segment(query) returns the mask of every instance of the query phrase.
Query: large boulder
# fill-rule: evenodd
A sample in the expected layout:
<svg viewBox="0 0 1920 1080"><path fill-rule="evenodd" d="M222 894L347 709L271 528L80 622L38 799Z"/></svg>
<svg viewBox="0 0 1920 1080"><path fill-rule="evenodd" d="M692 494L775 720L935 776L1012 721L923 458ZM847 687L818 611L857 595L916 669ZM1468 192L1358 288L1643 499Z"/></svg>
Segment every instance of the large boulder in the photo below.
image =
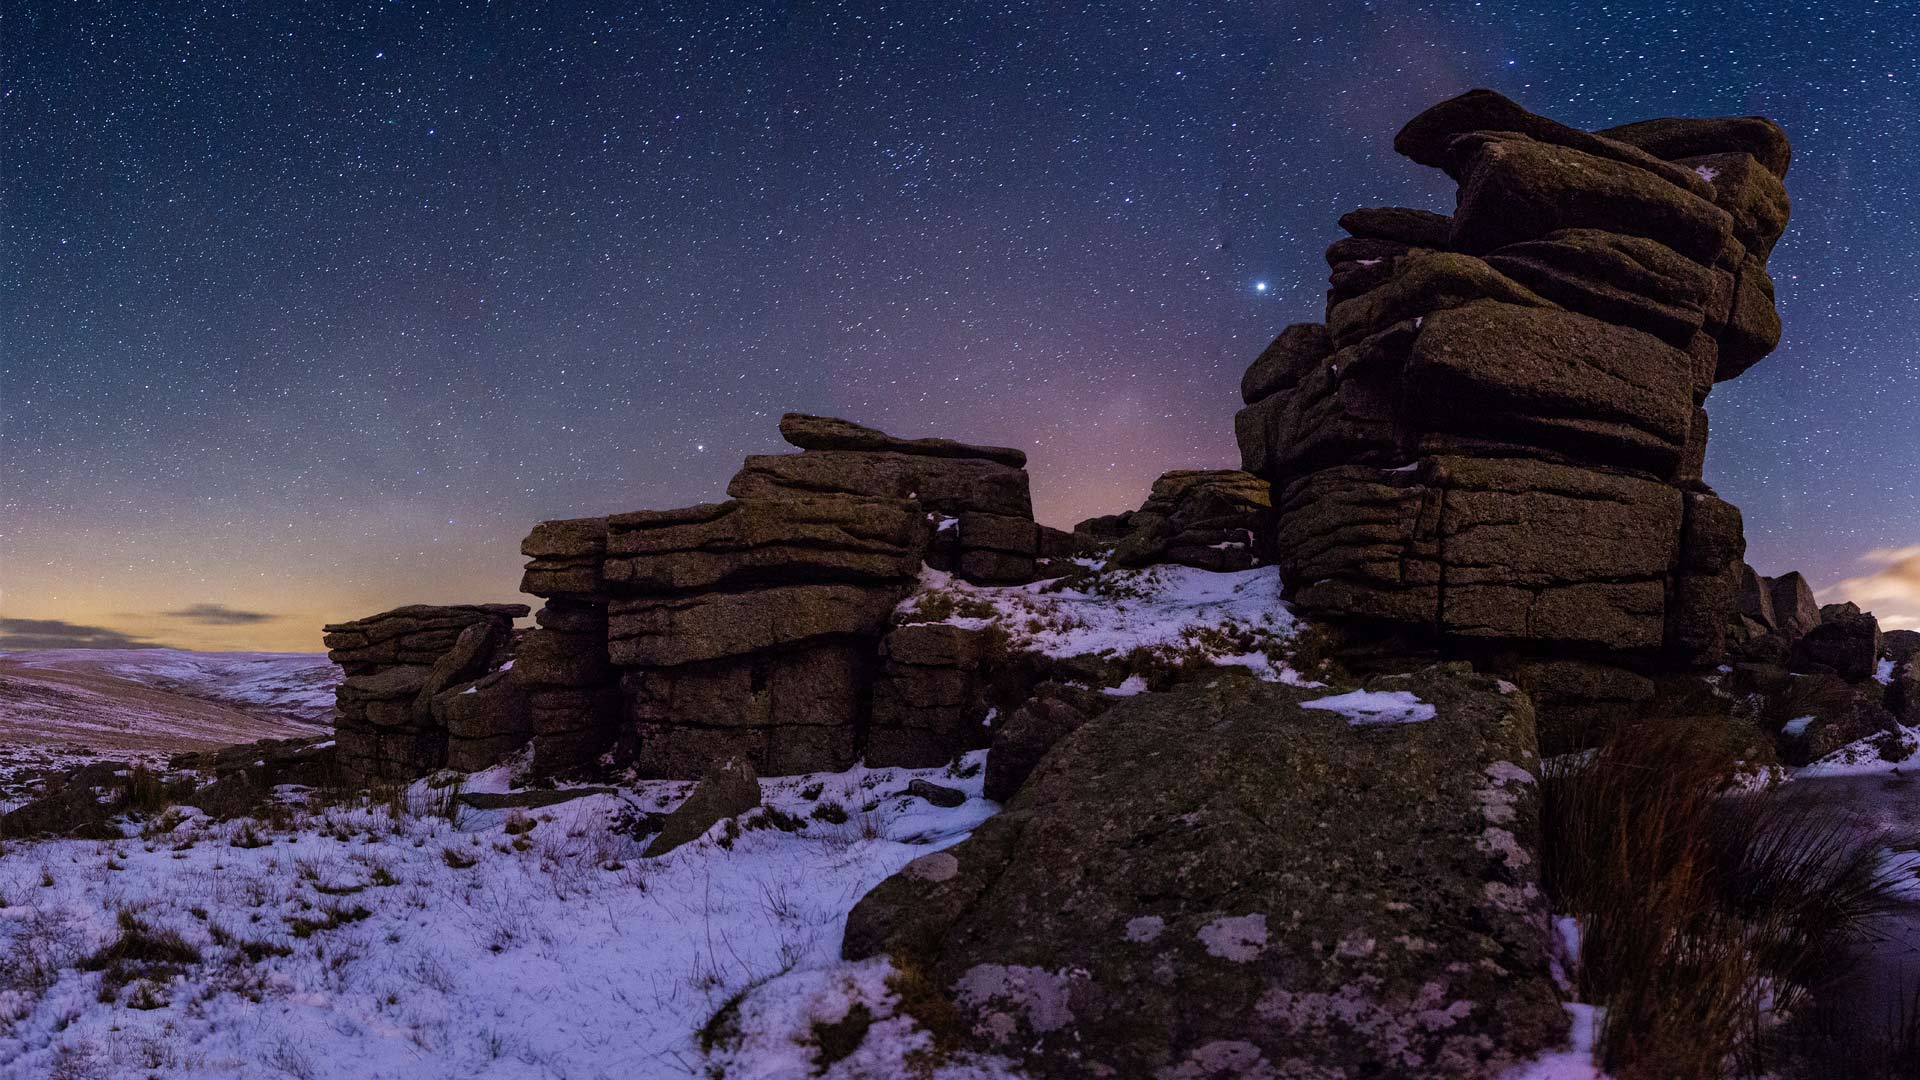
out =
<svg viewBox="0 0 1920 1080"><path fill-rule="evenodd" d="M1680 161L1708 154L1748 153L1776 177L1784 178L1790 165L1791 149L1787 136L1778 124L1763 116L1713 118L1664 118L1645 120L1600 130L1597 135L1634 146L1664 159Z"/></svg>
<svg viewBox="0 0 1920 1080"><path fill-rule="evenodd" d="M606 546L607 520L603 517L540 521L522 542L521 552L530 558L524 569L520 591L542 597L600 598L605 588L602 569Z"/></svg>
<svg viewBox="0 0 1920 1080"><path fill-rule="evenodd" d="M983 794L990 799L1003 802L1010 800L1055 745L1119 699L1069 682L1048 682L1036 687L1032 696L994 729L984 769Z"/></svg>
<svg viewBox="0 0 1920 1080"><path fill-rule="evenodd" d="M1876 618L1850 602L1828 605L1820 609L1820 623L1794 643L1793 657L1796 664L1817 669L1830 670L1849 682L1861 682L1875 675L1881 651L1881 635Z"/></svg>
<svg viewBox="0 0 1920 1080"><path fill-rule="evenodd" d="M1126 519L1127 532L1116 544L1111 561L1121 567L1140 567L1155 563L1172 563L1218 572L1246 570L1260 563L1260 537L1265 535L1271 508L1269 486L1257 477L1239 470L1174 470L1157 477L1146 502Z"/></svg>
<svg viewBox="0 0 1920 1080"><path fill-rule="evenodd" d="M1594 229L1657 240L1697 263L1712 264L1732 240L1732 216L1705 197L1650 171L1604 157L1503 132L1465 135L1449 147L1454 174L1462 179L1450 246L1477 255L1567 229Z"/></svg>
<svg viewBox="0 0 1920 1080"><path fill-rule="evenodd" d="M724 820L737 817L759 806L762 800L757 775L750 764L736 757L713 762L684 802L666 817L661 829L644 852L647 857L660 856L701 837L714 825Z"/></svg>
<svg viewBox="0 0 1920 1080"><path fill-rule="evenodd" d="M465 772L485 769L524 746L533 737L530 693L527 685L508 671L496 671L470 682L451 687L432 698L433 717L448 733L447 767Z"/></svg>
<svg viewBox="0 0 1920 1080"><path fill-rule="evenodd" d="M1004 650L1004 635L994 629L972 629L941 623L916 623L894 628L880 643L881 667L873 688L873 702L865 759L868 766L932 767L949 763L965 752L988 745L987 719L991 712L990 668Z"/></svg>
<svg viewBox="0 0 1920 1080"><path fill-rule="evenodd" d="M1404 1078L1489 1077L1563 1040L1568 1026L1549 972L1547 914L1538 883L1533 715L1526 698L1458 665L1375 681L1371 700L1232 677L1124 700L1063 739L1004 810L961 844L920 858L861 900L849 917L843 952L851 959L884 953L944 991L981 1045L1024 1058L1035 1076Z"/></svg>
<svg viewBox="0 0 1920 1080"><path fill-rule="evenodd" d="M1457 139L1479 132L1511 133L1546 145L1566 148L1649 173L1683 190L1704 197L1711 189L1698 175L1629 140L1608 137L1613 132L1589 133L1532 113L1494 90L1475 89L1431 107L1408 122L1393 140L1395 151L1421 164L1449 170L1459 180L1456 169Z"/></svg>
<svg viewBox="0 0 1920 1080"><path fill-rule="evenodd" d="M1882 631L1882 656L1898 663L1904 663L1920 655L1920 631L1900 629Z"/></svg>
<svg viewBox="0 0 1920 1080"><path fill-rule="evenodd" d="M497 623L510 625L512 620L530 614L530 607L519 604L486 604L478 605L409 605L351 622L326 625L323 630L329 658L352 675L396 664L430 665L455 646L462 632L476 623Z"/></svg>
<svg viewBox="0 0 1920 1080"><path fill-rule="evenodd" d="M1775 630L1791 645L1821 623L1821 610L1806 579L1798 572L1790 572L1773 578L1766 579L1775 618Z"/></svg>

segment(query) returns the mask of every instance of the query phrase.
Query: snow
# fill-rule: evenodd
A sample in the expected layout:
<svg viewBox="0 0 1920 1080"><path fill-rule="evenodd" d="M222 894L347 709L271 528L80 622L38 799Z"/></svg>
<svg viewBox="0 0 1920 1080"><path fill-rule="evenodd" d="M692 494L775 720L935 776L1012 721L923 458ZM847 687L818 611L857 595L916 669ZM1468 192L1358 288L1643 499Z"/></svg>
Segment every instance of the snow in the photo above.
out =
<svg viewBox="0 0 1920 1080"><path fill-rule="evenodd" d="M1803 734L1815 719L1814 715L1807 715L1794 718L1786 722L1782 727L1782 734L1791 737L1797 737Z"/></svg>
<svg viewBox="0 0 1920 1080"><path fill-rule="evenodd" d="M1884 685L1890 685L1892 681L1895 667L1894 661L1889 658L1883 658L1877 661L1876 667L1873 677L1876 681Z"/></svg>
<svg viewBox="0 0 1920 1080"><path fill-rule="evenodd" d="M899 614L908 623L938 598L953 601L954 612L937 621L970 629L998 626L1008 634L1011 648L1057 658L1091 654L1119 658L1139 649L1202 660L1215 665L1247 667L1262 679L1315 687L1278 658L1299 627L1280 597L1280 578L1274 566L1221 574L1172 564L1136 570L1104 571L1080 588L1066 588L1057 580L1018 586L990 587L973 585L941 571L923 567L920 590L901 604Z"/></svg>
<svg viewBox="0 0 1920 1080"><path fill-rule="evenodd" d="M1127 677L1123 682L1116 686L1104 688L1101 692L1106 695L1118 697L1125 696L1133 696L1146 692L1148 688L1144 677L1136 674Z"/></svg>
<svg viewBox="0 0 1920 1080"><path fill-rule="evenodd" d="M1903 772L1920 767L1920 730L1897 724L1898 732L1877 734L1848 744L1795 771L1794 778L1806 778L1872 775ZM1883 746L1896 751L1890 760L1883 752Z"/></svg>
<svg viewBox="0 0 1920 1080"><path fill-rule="evenodd" d="M424 781L407 792L411 812L395 821L384 804L295 808L288 826L212 822L195 812L111 842L9 841L0 853L0 1080L72 1075L345 1080L665 1077L706 1075L700 1028L736 998L743 1036L713 1059L730 1079L815 1076L810 1024L842 1017L857 1002L876 1018L862 1048L824 1074L836 1080L905 1075L905 1057L927 1038L894 1010L884 960L849 965L837 959L846 913L860 896L912 859L955 844L998 808L980 796L981 753L952 770L865 769L763 781L766 803L806 821L805 829L747 828L722 847L723 827L656 860L640 857L645 842L609 828L624 816L671 808L692 785L658 780L533 811L464 811L455 822L428 812L439 799ZM99 999L103 974L79 970L80 960L115 938L121 909L152 927L178 932L201 958ZM902 794L915 776L964 790L968 801L948 810ZM1003 1062L971 1058L933 1073L944 1080L1011 1078ZM504 789L513 771L506 766L469 777L464 790ZM807 816L830 801L847 811L843 824Z"/></svg>
<svg viewBox="0 0 1920 1080"><path fill-rule="evenodd" d="M1342 714L1352 726L1417 723L1432 719L1437 714L1434 706L1423 702L1411 691L1378 691L1356 690L1347 693L1300 702L1303 708L1331 711Z"/></svg>
<svg viewBox="0 0 1920 1080"><path fill-rule="evenodd" d="M1569 1002L1562 1005L1571 1018L1570 1047L1566 1050L1549 1052L1530 1062L1514 1067L1503 1074L1500 1080L1609 1080L1594 1061L1594 1049L1597 1031L1603 1011L1591 1005Z"/></svg>
<svg viewBox="0 0 1920 1080"><path fill-rule="evenodd" d="M1702 165L1695 168L1696 174L1705 180L1710 182L1717 178L1719 174L1718 170L1710 166Z"/></svg>
<svg viewBox="0 0 1920 1080"><path fill-rule="evenodd" d="M1 653L10 668L56 671L102 671L141 686L178 692L228 704L254 707L310 721L324 721L330 716L340 672L322 653L223 653L158 648L115 650L65 649Z"/></svg>

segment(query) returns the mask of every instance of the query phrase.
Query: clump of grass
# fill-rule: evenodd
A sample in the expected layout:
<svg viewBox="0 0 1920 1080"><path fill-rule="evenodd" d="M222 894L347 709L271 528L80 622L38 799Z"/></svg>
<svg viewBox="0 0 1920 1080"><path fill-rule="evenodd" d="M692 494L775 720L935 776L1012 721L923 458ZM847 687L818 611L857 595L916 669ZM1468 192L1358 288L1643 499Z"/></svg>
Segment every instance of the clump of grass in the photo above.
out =
<svg viewBox="0 0 1920 1080"><path fill-rule="evenodd" d="M263 834L254 820L246 818L232 834L229 841L231 847L246 849L253 849L267 846L272 843L271 838Z"/></svg>
<svg viewBox="0 0 1920 1080"><path fill-rule="evenodd" d="M1604 1067L1622 1080L1718 1080L1732 1061L1758 1052L1766 1009L1791 1009L1810 988L1834 976L1847 940L1896 903L1895 882L1884 866L1877 842L1856 835L1840 817L1774 791L1729 795L1738 768L1740 739L1727 737L1723 717L1651 715L1616 729L1591 755L1562 759L1542 776L1543 882L1557 910L1578 916L1585 926L1579 974L1583 998L1608 1009L1598 1045Z"/></svg>
<svg viewBox="0 0 1920 1080"><path fill-rule="evenodd" d="M471 856L462 853L451 847L444 847L441 853L443 861L449 868L460 869L470 868L477 864L477 859Z"/></svg>
<svg viewBox="0 0 1920 1080"><path fill-rule="evenodd" d="M870 1009L864 1003L856 1002L851 1005L843 1018L835 1022L813 1021L811 1025L811 1037L817 1048L815 1066L816 1072L823 1072L855 1052L864 1040L875 1019Z"/></svg>
<svg viewBox="0 0 1920 1080"><path fill-rule="evenodd" d="M366 907L356 905L352 907L329 906L321 909L317 917L296 916L286 919L290 934L296 938L305 939L320 931L336 929L340 926L366 919L372 914Z"/></svg>
<svg viewBox="0 0 1920 1080"><path fill-rule="evenodd" d="M103 972L97 998L103 1003L112 1003L118 996L121 988L136 981L165 983L183 966L200 962L200 952L175 930L148 925L131 908L121 908L116 917L118 932L115 939L85 958L80 965L83 970ZM158 1005L133 1004L137 1009L158 1007L166 1003L162 999Z"/></svg>
<svg viewBox="0 0 1920 1080"><path fill-rule="evenodd" d="M84 970L99 971L121 963L148 964L191 964L200 961L200 953L175 930L148 926L133 909L123 908L117 913L116 921L119 932L114 940L88 957L81 965Z"/></svg>
<svg viewBox="0 0 1920 1080"><path fill-rule="evenodd" d="M918 964L906 958L894 957L894 969L886 978L886 985L897 1000L897 1012L913 1019L931 1038L930 1045L909 1055L909 1064L924 1070L949 1057L965 1044L971 1025L935 980Z"/></svg>
<svg viewBox="0 0 1920 1080"><path fill-rule="evenodd" d="M800 831L806 827L806 821L798 816L783 811L774 806L763 806L752 814L745 822L745 828L750 830L771 828L790 833Z"/></svg>
<svg viewBox="0 0 1920 1080"><path fill-rule="evenodd" d="M808 816L829 824L844 824L849 818L848 812L842 804L836 801L829 800L818 804Z"/></svg>
<svg viewBox="0 0 1920 1080"><path fill-rule="evenodd" d="M990 619L998 612L991 603L953 590L936 588L919 593L911 599L910 605L900 613L901 623L942 623L954 617Z"/></svg>

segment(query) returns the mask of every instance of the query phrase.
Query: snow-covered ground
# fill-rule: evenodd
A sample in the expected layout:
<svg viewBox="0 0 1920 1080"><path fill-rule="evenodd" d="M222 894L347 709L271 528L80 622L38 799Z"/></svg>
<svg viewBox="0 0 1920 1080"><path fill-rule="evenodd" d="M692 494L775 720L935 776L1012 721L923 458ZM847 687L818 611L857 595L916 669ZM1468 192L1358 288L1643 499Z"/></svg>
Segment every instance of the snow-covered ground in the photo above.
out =
<svg viewBox="0 0 1920 1080"><path fill-rule="evenodd" d="M327 730L338 671L322 654L200 653L168 649L53 650L0 653L0 809L20 798L40 776L71 765L102 758L153 766L178 752L267 739L311 736Z"/></svg>
<svg viewBox="0 0 1920 1080"><path fill-rule="evenodd" d="M1280 596L1280 579L1276 566L1220 574L1177 565L1158 565L1141 570L1104 570L1070 588L1060 579L1018 586L980 587L940 571L923 569L920 590L901 605L901 616L911 621L941 622L977 630L994 624L1005 631L1013 648L1056 658L1091 654L1119 658L1143 649L1169 662L1245 666L1263 679L1309 684L1286 663L1287 645L1299 626Z"/></svg>
<svg viewBox="0 0 1920 1080"><path fill-rule="evenodd" d="M860 1049L825 1075L844 1078L905 1076L905 1057L927 1041L909 1019L893 1016L885 961L848 965L837 960L846 913L861 895L912 859L956 842L997 808L979 797L981 753L957 770L871 770L764 780L766 801L805 828L747 827L728 841L726 825L656 860L640 857L645 843L614 828L638 812L671 809L691 785L660 781L529 811L463 811L454 822L426 811L438 801L423 782L408 795L415 812L394 820L385 806L320 808L282 828L208 821L192 812L115 842L10 842L0 854L0 1077L342 1078L629 1078L722 1076L738 1080L818 1076L813 1025L838 1023L858 1004L875 1023ZM85 970L87 959L122 936L125 921L178 937L196 959L131 967L124 985L107 992L108 972ZM964 790L968 801L947 810L901 794L916 776ZM946 1080L1011 1075L990 1061L943 1067ZM504 769L476 776L469 791L504 788ZM701 1034L737 1029L746 1036L704 1049Z"/></svg>
<svg viewBox="0 0 1920 1080"><path fill-rule="evenodd" d="M318 724L328 724L341 671L321 653L221 653L159 648L116 650L69 649L0 653L0 671L103 673L143 686Z"/></svg>

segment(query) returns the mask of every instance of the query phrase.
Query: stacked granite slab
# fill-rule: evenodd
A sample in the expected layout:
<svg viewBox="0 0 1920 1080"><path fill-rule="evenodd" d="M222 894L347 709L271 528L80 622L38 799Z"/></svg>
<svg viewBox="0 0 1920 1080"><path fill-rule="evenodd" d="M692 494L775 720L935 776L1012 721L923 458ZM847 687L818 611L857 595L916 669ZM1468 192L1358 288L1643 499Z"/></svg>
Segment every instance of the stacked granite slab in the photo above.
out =
<svg viewBox="0 0 1920 1080"><path fill-rule="evenodd" d="M1031 580L1041 535L1034 522L1024 453L1018 449L972 445L944 439L902 439L843 420L789 413L779 422L782 437L805 452L798 454L749 456L726 490L735 499L778 498L817 494L909 499L924 509L933 529L927 552L928 565L980 584L1022 583Z"/></svg>
<svg viewBox="0 0 1920 1080"><path fill-rule="evenodd" d="M547 599L519 652L514 676L531 688L535 767L549 772L581 765L609 750L651 776L696 778L715 760L738 755L766 776L845 768L865 754L876 764L931 754L925 728L946 733L939 760L985 739L945 713L935 722L906 717L898 703L926 696L925 687L894 685L919 673L889 663L883 643L895 609L929 565L980 584L1030 581L1040 546L1021 451L934 439L902 439L841 420L790 414L781 421L781 432L801 453L750 457L728 487L728 501L684 508L540 523L522 546L529 558L522 590Z"/></svg>
<svg viewBox="0 0 1920 1080"><path fill-rule="evenodd" d="M436 700L451 690L457 693L506 664L513 649L513 620L528 613L525 605L488 604L455 606L406 606L356 621L324 627L329 659L341 666L346 676L336 691L336 736L339 767L344 782L355 784L409 779L448 764L451 739L445 713L435 708Z"/></svg>
<svg viewBox="0 0 1920 1080"><path fill-rule="evenodd" d="M1083 548L1112 547L1111 563L1124 567L1140 567L1156 563L1178 564L1216 572L1241 571L1262 564L1265 537L1270 533L1271 506L1268 482L1240 470L1174 470L1157 477L1144 504L1137 510L1085 520L1073 530Z"/></svg>
<svg viewBox="0 0 1920 1080"><path fill-rule="evenodd" d="M856 761L881 637L895 607L916 581L929 530L923 511L909 499L815 494L805 497L738 499L677 510L623 514L610 517L606 574L615 595L608 622L609 657L623 672L622 689L642 771L654 776L687 777L700 775L712 760L731 755L749 759L760 773L776 775L845 767Z"/></svg>
<svg viewBox="0 0 1920 1080"><path fill-rule="evenodd" d="M552 773L588 764L613 746L620 732L619 674L608 657L608 608L612 598L603 574L608 531L607 518L595 517L539 522L522 544L522 553L528 556L520 591L545 599L535 617L537 625L522 639L514 669L514 679L527 689L535 771Z"/></svg>
<svg viewBox="0 0 1920 1080"><path fill-rule="evenodd" d="M1774 348L1781 331L1765 262L1787 221L1788 140L1766 119L1657 120L1589 133L1535 115L1491 91L1475 91L1422 112L1395 139L1399 153L1447 172L1460 186L1453 216L1401 208L1360 209L1340 219L1349 235L1326 253L1332 272L1326 323L1288 327L1247 372L1236 430L1246 469L1273 484L1274 540L1292 601L1319 618L1495 661L1536 692L1549 733L1615 713L1652 693L1647 675L1717 661L1737 625L1744 544L1740 514L1700 480L1708 428L1703 403L1716 382L1736 377Z"/></svg>

